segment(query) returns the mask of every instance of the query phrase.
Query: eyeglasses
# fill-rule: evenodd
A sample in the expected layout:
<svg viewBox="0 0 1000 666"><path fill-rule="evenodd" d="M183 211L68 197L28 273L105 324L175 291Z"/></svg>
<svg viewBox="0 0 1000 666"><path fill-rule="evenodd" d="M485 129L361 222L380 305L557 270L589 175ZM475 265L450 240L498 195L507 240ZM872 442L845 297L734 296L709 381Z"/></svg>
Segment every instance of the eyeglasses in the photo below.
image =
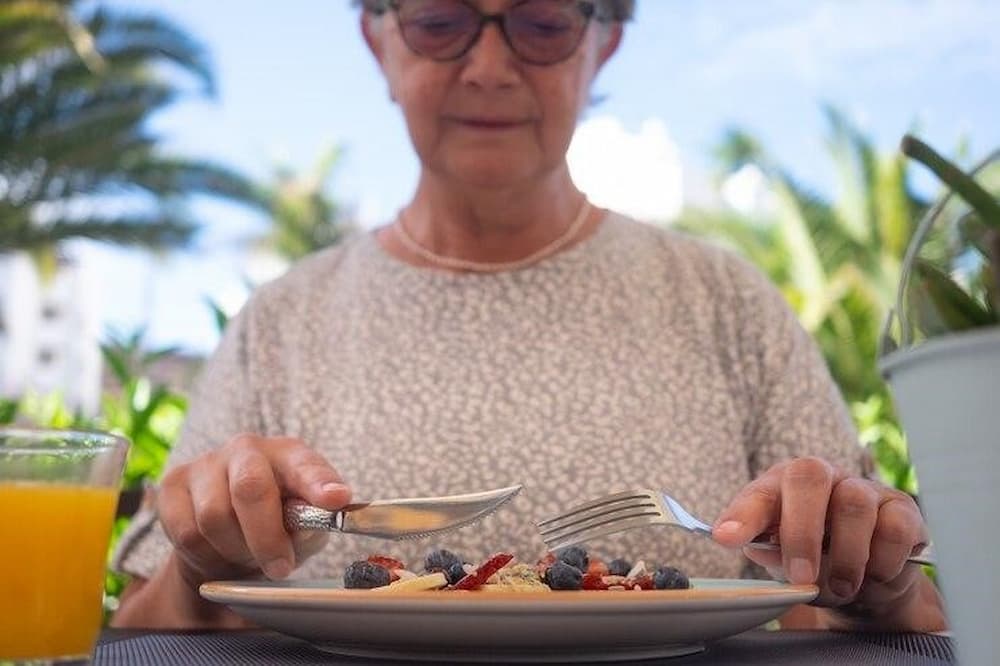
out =
<svg viewBox="0 0 1000 666"><path fill-rule="evenodd" d="M438 61L451 61L461 58L477 43L488 23L495 23L512 51L524 62L536 65L553 65L569 58L579 46L596 11L594 2L587 0L519 0L503 13L491 14L482 12L468 0L389 0L386 7L395 12L404 42L416 54Z"/></svg>

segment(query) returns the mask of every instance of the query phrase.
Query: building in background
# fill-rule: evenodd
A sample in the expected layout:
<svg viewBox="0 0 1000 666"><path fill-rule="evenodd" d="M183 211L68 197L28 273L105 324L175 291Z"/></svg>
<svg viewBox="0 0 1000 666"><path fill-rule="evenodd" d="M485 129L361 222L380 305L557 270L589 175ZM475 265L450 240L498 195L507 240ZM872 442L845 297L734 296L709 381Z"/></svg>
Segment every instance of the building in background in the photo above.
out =
<svg viewBox="0 0 1000 666"><path fill-rule="evenodd" d="M61 257L55 274L44 280L29 255L19 252L0 255L0 397L14 398L30 392L46 395L58 391L69 407L86 415L94 415L99 407L101 388L101 365L100 341L101 315L96 286L82 265L71 258Z"/></svg>

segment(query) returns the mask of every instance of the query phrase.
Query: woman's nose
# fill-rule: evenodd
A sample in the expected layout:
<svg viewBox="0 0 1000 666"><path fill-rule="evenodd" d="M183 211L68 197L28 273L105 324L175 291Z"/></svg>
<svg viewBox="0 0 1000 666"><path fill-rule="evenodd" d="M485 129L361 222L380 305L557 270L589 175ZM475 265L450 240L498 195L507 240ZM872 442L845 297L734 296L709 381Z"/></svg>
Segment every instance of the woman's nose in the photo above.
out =
<svg viewBox="0 0 1000 666"><path fill-rule="evenodd" d="M519 78L518 65L518 58L511 48L502 34L500 26L495 23L490 23L484 26L478 40L464 57L462 77L463 82L488 88L508 87L516 84Z"/></svg>

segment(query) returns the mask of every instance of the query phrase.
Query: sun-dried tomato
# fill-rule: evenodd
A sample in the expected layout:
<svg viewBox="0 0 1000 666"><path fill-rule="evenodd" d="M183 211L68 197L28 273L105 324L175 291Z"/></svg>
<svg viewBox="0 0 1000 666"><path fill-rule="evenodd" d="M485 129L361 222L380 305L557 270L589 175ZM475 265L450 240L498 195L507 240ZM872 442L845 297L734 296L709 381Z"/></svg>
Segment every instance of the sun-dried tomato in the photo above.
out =
<svg viewBox="0 0 1000 666"><path fill-rule="evenodd" d="M407 569L402 561L392 557L378 554L371 554L367 559L367 561L381 566L391 571L397 569Z"/></svg>
<svg viewBox="0 0 1000 666"><path fill-rule="evenodd" d="M598 573L585 573L582 580L582 589L587 590L607 590L609 586L607 584L604 580L602 575Z"/></svg>
<svg viewBox="0 0 1000 666"><path fill-rule="evenodd" d="M390 557L387 555L369 555L367 560L373 564L376 564L389 570L389 574L392 578L392 582L399 580L399 574L395 572L398 569L405 569L406 567L401 560L398 560L394 557Z"/></svg>
<svg viewBox="0 0 1000 666"><path fill-rule="evenodd" d="M609 570L607 564L599 558L591 557L589 560L588 568L585 574L596 574L600 576L604 576L609 574Z"/></svg>
<svg viewBox="0 0 1000 666"><path fill-rule="evenodd" d="M451 589L460 590L472 590L477 589L483 585L486 581L498 571L512 561L514 557L511 553L500 552L493 555L477 567L475 571L467 575L458 581Z"/></svg>

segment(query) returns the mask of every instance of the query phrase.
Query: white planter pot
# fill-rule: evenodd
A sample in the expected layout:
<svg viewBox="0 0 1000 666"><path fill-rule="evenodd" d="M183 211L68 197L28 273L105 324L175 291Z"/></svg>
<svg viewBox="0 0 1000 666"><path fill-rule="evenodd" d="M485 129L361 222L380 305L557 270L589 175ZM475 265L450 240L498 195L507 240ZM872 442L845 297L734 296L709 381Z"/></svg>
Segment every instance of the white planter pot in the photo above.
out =
<svg viewBox="0 0 1000 666"><path fill-rule="evenodd" d="M939 576L962 663L971 666L1000 664L1000 511L1000 330L987 329L931 340L915 348L894 352L882 360L879 367L890 383L918 477L920 498L934 539Z"/></svg>

